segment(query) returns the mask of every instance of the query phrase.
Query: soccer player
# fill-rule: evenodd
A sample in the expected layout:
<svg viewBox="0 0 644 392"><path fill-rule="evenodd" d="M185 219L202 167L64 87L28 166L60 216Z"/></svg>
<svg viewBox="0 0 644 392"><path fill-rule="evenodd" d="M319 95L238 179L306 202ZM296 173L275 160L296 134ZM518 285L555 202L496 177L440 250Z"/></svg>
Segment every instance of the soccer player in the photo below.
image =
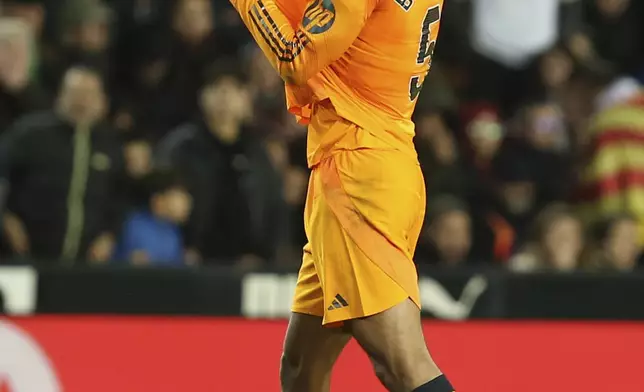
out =
<svg viewBox="0 0 644 392"><path fill-rule="evenodd" d="M307 157L312 170L305 211L305 228L309 242L305 247L282 358L281 381L284 392L328 392L332 366L350 338L354 337L371 358L381 381L391 391L452 392L453 388L430 357L422 334L417 273L412 259L424 215L425 201L424 182L413 145L414 126L410 118L430 65L439 29L443 0L231 0L254 38L286 83L288 109L304 123L309 123Z"/></svg>

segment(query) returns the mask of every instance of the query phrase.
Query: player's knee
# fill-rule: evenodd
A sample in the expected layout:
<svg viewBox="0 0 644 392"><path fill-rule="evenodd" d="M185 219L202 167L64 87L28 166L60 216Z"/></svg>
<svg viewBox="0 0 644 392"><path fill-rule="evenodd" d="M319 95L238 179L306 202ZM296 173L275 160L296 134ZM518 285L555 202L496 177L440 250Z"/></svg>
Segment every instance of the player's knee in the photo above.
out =
<svg viewBox="0 0 644 392"><path fill-rule="evenodd" d="M425 381L439 375L440 371L429 355L423 355L422 349L405 356L390 356L381 362L372 360L376 374L385 387L391 391L406 391L416 386L421 381Z"/></svg>
<svg viewBox="0 0 644 392"><path fill-rule="evenodd" d="M289 356L285 351L281 356L280 369L280 380L283 391L290 391L294 383L297 378L301 368L301 366L298 362L293 356Z"/></svg>
<svg viewBox="0 0 644 392"><path fill-rule="evenodd" d="M379 380L385 388L390 391L398 391L399 389L396 385L395 381L395 377L391 374L386 366L372 357L370 357L373 367L375 374Z"/></svg>
<svg viewBox="0 0 644 392"><path fill-rule="evenodd" d="M330 370L323 366L316 366L316 364L298 356L291 356L287 353L284 353L281 358L280 375L280 380L282 392L299 392L303 391L314 392L328 392L330 383Z"/></svg>

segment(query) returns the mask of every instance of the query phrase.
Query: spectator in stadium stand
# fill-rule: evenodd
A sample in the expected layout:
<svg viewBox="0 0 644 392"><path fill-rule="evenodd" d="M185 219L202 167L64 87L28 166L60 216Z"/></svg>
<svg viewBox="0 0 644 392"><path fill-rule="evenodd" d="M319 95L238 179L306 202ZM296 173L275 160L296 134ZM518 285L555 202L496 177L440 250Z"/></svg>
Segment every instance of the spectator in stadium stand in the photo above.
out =
<svg viewBox="0 0 644 392"><path fill-rule="evenodd" d="M494 170L500 180L502 205L501 210L506 218L513 226L521 243L526 232L536 212L553 201L566 199L572 190L574 182L572 157L569 153L570 139L564 119L562 111L555 102L539 97L520 109L516 116L513 127L511 127L494 163Z"/></svg>
<svg viewBox="0 0 644 392"><path fill-rule="evenodd" d="M130 40L139 34L151 33L151 29L156 29L162 24L168 24L171 15L173 1L129 0L108 1L108 3L115 14L118 21L117 37L117 45L124 44L129 44L125 40ZM136 54L128 51L127 55L132 55ZM129 49L134 49L134 47L129 47Z"/></svg>
<svg viewBox="0 0 644 392"><path fill-rule="evenodd" d="M43 31L46 14L44 3L47 0L3 0L1 10L3 16L14 17L22 19L29 26L35 38L39 38Z"/></svg>
<svg viewBox="0 0 644 392"><path fill-rule="evenodd" d="M83 0L65 0L61 5L55 19L56 25L56 46L43 53L42 77L46 87L54 91L58 88L62 76L71 65L82 64L98 71L107 86L111 86L113 80L111 72L110 55L110 38L113 16L111 10L100 0L91 1Z"/></svg>
<svg viewBox="0 0 644 392"><path fill-rule="evenodd" d="M131 131L124 132L123 145L125 169L127 177L125 187L126 195L124 199L128 205L138 205L143 204L147 205L148 201L148 192L143 186L142 179L146 177L153 169L153 147L148 139L144 136L144 132Z"/></svg>
<svg viewBox="0 0 644 392"><path fill-rule="evenodd" d="M183 126L170 133L160 144L156 162L163 167L173 167L181 173L194 199L194 209L187 226L186 244L191 250L190 255L199 254L203 260L232 261L239 265L250 265L274 257L277 250L284 240L285 214L286 210L282 192L282 181L272 162L256 127L249 125L252 108L245 75L237 62L231 59L220 59L210 70L209 82L203 88L201 94L201 116L194 121Z"/></svg>
<svg viewBox="0 0 644 392"><path fill-rule="evenodd" d="M602 271L612 271L629 272L636 268L642 255L642 247L640 244L638 232L638 223L634 215L627 214L618 214L597 223L594 228L594 243L589 253L587 265L588 269Z"/></svg>
<svg viewBox="0 0 644 392"><path fill-rule="evenodd" d="M441 113L430 111L421 112L417 112L414 120L416 125L416 136L414 140L420 164L425 174L426 191L428 196L428 202L434 196L442 194L449 194L464 198L468 196L473 186L471 176L464 166L453 131L449 129Z"/></svg>
<svg viewBox="0 0 644 392"><path fill-rule="evenodd" d="M584 32L582 0L523 0L510 6L503 0L472 0L472 10L471 45L474 52L470 93L470 100L492 102L500 106L502 118L507 118L515 112L523 102L524 97L542 90L539 68L540 58L559 43L563 43L577 59L588 58L592 44Z"/></svg>
<svg viewBox="0 0 644 392"><path fill-rule="evenodd" d="M573 74L575 69L575 58L567 46L560 44L551 49L542 56L538 64L539 72L539 77L545 98L558 102L565 98L566 89Z"/></svg>
<svg viewBox="0 0 644 392"><path fill-rule="evenodd" d="M593 49L597 58L608 62L617 72L644 77L644 23L644 2L637 0L595 0L585 2L585 17L587 29L593 44Z"/></svg>
<svg viewBox="0 0 644 392"><path fill-rule="evenodd" d="M425 228L420 238L415 258L420 263L427 263L450 267L461 265L469 260L472 241L471 219L466 204L457 198L448 195L436 196L429 202Z"/></svg>
<svg viewBox="0 0 644 392"><path fill-rule="evenodd" d="M288 135L287 140L287 153L288 165L283 176L285 193L284 191L285 201L287 202L289 211L288 226L288 232L292 253L291 257L285 261L297 264L301 263L302 251L302 247L307 243L307 239L302 218L304 211L310 171L306 157L306 150L307 138L306 129L297 123L295 118L289 114L285 117L284 126Z"/></svg>
<svg viewBox="0 0 644 392"><path fill-rule="evenodd" d="M139 90L145 87L155 87L160 83L166 69L164 61L169 49L168 38L166 32L171 24L173 1L166 1L116 0L108 3L114 13L117 23L113 33L113 43L111 53L114 77L113 87L115 96L114 108L116 124L119 129L130 130L136 126L144 125L142 119L134 117L136 107L144 102L152 107L155 103L152 99L158 91L150 92L150 96L144 98Z"/></svg>
<svg viewBox="0 0 644 392"><path fill-rule="evenodd" d="M3 0L0 11L2 16L19 18L28 26L31 42L29 48L31 55L29 67L31 80L40 82L39 77L41 54L43 47L43 37L45 33L46 21L48 15L46 9L45 4L46 0Z"/></svg>
<svg viewBox="0 0 644 392"><path fill-rule="evenodd" d="M120 200L123 194L120 188L124 175L121 145L117 134L103 123L106 107L106 99L100 75L97 71L82 67L73 67L65 74L55 109L51 111L29 114L17 121L0 139L0 176L2 180L3 210L3 228L9 246L15 254L45 261L61 260L67 264L83 260L98 263L109 260L113 249L115 234L121 225Z"/></svg>
<svg viewBox="0 0 644 392"><path fill-rule="evenodd" d="M498 176L495 170L495 162L506 135L505 125L501 123L496 107L481 103L480 105L471 105L463 109L462 117L463 131L461 135L461 144L463 160L470 179L473 184L465 199L470 211L474 235L471 253L473 259L480 260L506 261L510 255L514 241L514 231L512 227L499 211Z"/></svg>
<svg viewBox="0 0 644 392"><path fill-rule="evenodd" d="M129 37L135 49L128 49L134 55L126 60L135 64L130 69L136 73L127 78L132 81L128 95L134 98L128 108L141 127L155 131L156 137L161 138L169 131L193 119L198 112L199 92L206 80L209 68L221 57L236 56L239 48L236 40L231 38L224 29L215 24L215 13L210 0L174 0L172 4L171 20L146 30L142 34Z"/></svg>
<svg viewBox="0 0 644 392"><path fill-rule="evenodd" d="M543 209L536 218L526 245L509 260L509 269L518 272L536 272L548 270L552 271L565 272L576 270L580 265L584 243L583 226L570 207L564 204L552 204Z"/></svg>
<svg viewBox="0 0 644 392"><path fill-rule="evenodd" d="M47 107L48 101L46 95L37 82L31 70L35 60L33 54L34 36L28 25L19 18L4 18L0 19L0 133L4 132L8 126L21 116L29 112Z"/></svg>
<svg viewBox="0 0 644 392"><path fill-rule="evenodd" d="M134 180L138 180L149 174L152 169L153 164L152 159L152 147L150 142L140 134L135 132L127 132L125 135L125 141L124 150L126 169L128 176Z"/></svg>
<svg viewBox="0 0 644 392"><path fill-rule="evenodd" d="M499 156L499 159L495 163L495 170L499 182L496 191L498 195L498 210L503 217L512 227L518 241L523 240L531 222L540 208L538 196L538 176L536 172L536 168L528 161L509 159L503 156Z"/></svg>
<svg viewBox="0 0 644 392"><path fill-rule="evenodd" d="M143 187L147 192L147 202L127 215L117 248L116 254L112 258L117 262L126 261L134 265L169 266L181 266L186 261L193 261L184 257L183 237L181 231L181 227L189 217L192 206L192 199L176 174L168 171L156 171L149 174L142 179Z"/></svg>
<svg viewBox="0 0 644 392"><path fill-rule="evenodd" d="M275 120L283 120L285 118L286 110L284 104L285 97L284 84L278 73L277 74L264 54L258 47L252 46L247 50L244 57L249 67L249 82L256 105L268 114L272 114Z"/></svg>
<svg viewBox="0 0 644 392"><path fill-rule="evenodd" d="M640 158L644 152L642 145L644 138L644 89L635 79L606 77L592 73L585 76L591 92L586 95L593 100L596 114L586 132L584 143L584 160L581 164L580 183L576 191L575 199L578 203L582 219L589 226L620 213L628 213L635 216L640 226L644 225L644 163Z"/></svg>

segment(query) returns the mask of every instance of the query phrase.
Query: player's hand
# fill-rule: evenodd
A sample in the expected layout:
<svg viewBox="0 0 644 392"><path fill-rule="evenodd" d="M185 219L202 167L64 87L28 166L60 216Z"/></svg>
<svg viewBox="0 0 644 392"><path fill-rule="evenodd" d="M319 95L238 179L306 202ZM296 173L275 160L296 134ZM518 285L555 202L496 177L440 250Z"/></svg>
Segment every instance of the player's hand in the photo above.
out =
<svg viewBox="0 0 644 392"><path fill-rule="evenodd" d="M5 212L3 220L3 230L8 240L11 249L18 255L23 256L29 253L30 249L30 241L23 223L18 216L9 212Z"/></svg>
<svg viewBox="0 0 644 392"><path fill-rule="evenodd" d="M94 264L103 264L107 262L111 259L114 250L115 244L114 237L108 233L104 233L95 239L92 243L88 251L88 255L87 256L89 261Z"/></svg>

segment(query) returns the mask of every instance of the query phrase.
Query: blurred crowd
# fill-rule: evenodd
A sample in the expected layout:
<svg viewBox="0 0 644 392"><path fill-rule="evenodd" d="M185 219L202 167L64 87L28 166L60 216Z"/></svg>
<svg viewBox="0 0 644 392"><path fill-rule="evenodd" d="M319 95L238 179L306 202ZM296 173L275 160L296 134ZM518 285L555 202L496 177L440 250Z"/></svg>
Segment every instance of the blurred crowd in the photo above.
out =
<svg viewBox="0 0 644 392"><path fill-rule="evenodd" d="M2 211L2 255L60 264L233 265L246 270L268 264L298 264L305 239L302 217L308 178L305 153L306 133L284 110L283 84L251 40L235 11L223 0L2 0L0 11L0 200ZM452 267L487 264L525 272L547 270L633 271L640 263L644 217L644 91L644 2L633 0L447 0L435 60L415 112L418 157L424 171L428 198L426 223L417 252L417 263Z"/></svg>

